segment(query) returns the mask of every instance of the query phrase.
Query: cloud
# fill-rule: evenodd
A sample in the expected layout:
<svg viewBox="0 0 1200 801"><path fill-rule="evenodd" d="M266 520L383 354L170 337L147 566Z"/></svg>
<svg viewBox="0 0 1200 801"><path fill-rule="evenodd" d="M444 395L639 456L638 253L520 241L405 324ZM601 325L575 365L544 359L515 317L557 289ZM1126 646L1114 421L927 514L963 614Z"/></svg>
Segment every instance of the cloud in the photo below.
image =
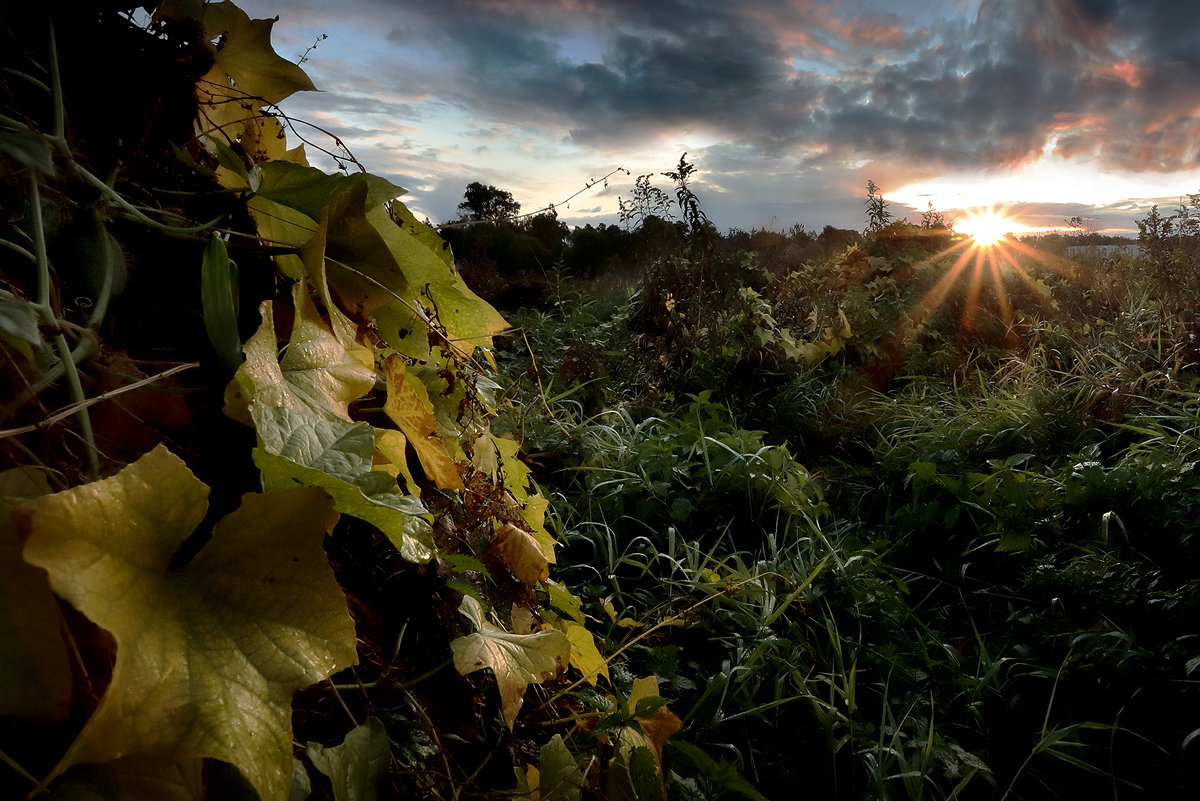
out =
<svg viewBox="0 0 1200 801"><path fill-rule="evenodd" d="M701 126L732 142L755 142L768 153L819 141L843 157L932 159L947 166L1013 164L1040 155L1052 135L1063 136L1065 119L1089 121L1062 149L1077 155L1090 151L1105 164L1173 170L1194 157L1200 99L1200 30L1181 13L1182 4L1165 0L985 0L975 19L942 24L895 15L848 14L815 4L664 2L603 1L510 3L453 0L409 10L404 25L391 33L396 44L432 46L446 59L445 91L483 114L525 117L565 127L577 145L618 147L623 142L688 125ZM589 41L602 56L598 61L576 62L566 44Z"/></svg>
<svg viewBox="0 0 1200 801"><path fill-rule="evenodd" d="M458 178L502 180L497 162L468 162L510 152L587 154L590 161L651 149L646 143L692 142L692 157L726 193L763 185L763 205L791 209L788 185L822 194L840 189L867 168L877 178L891 172L901 184L936 172L1018 168L1050 155L1096 170L1169 173L1191 168L1200 156L1200 30L1188 3L1172 0L893 0L882 14L876 1L646 0L347 0L336 22L345 29L313 52L311 64L331 92L309 104L345 121L344 131L365 131L375 152L384 153L381 138L392 135L408 155L392 152L389 162L416 174L416 154L434 148L439 186ZM311 0L296 0L284 15L301 14L306 30L292 40L307 40L323 7ZM727 155L735 151L758 166L734 173ZM274 15L267 0L249 0L250 11Z"/></svg>

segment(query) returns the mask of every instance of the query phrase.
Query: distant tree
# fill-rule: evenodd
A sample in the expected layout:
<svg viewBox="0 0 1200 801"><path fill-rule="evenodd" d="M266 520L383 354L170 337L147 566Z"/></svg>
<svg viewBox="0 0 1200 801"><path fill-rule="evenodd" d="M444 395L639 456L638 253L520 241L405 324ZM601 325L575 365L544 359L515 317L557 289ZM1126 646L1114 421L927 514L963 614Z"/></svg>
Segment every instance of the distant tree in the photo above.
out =
<svg viewBox="0 0 1200 801"><path fill-rule="evenodd" d="M1067 228L1075 235L1089 235L1095 232L1098 221L1096 217L1084 217L1079 215L1075 215L1068 219L1064 220Z"/></svg>
<svg viewBox="0 0 1200 801"><path fill-rule="evenodd" d="M630 253L633 234L619 226L600 223L597 227L589 223L583 227L575 227L569 235L569 246L565 253L565 266L571 275L583 278L595 277L608 269L632 258Z"/></svg>
<svg viewBox="0 0 1200 801"><path fill-rule="evenodd" d="M1157 203L1155 203L1146 217L1135 221L1139 231L1139 244L1143 251L1153 259L1163 259L1168 251L1168 239L1174 230L1175 220L1173 216L1164 216L1160 214Z"/></svg>
<svg viewBox="0 0 1200 801"><path fill-rule="evenodd" d="M551 207L546 211L529 217L521 222L517 227L539 245L551 258L556 259L560 256L569 231L565 223L559 221L556 209Z"/></svg>
<svg viewBox="0 0 1200 801"><path fill-rule="evenodd" d="M516 216L520 211L520 203L516 201L511 193L491 185L485 185L479 182L472 182L466 186L463 202L459 203L457 208L465 219L495 222Z"/></svg>
<svg viewBox="0 0 1200 801"><path fill-rule="evenodd" d="M839 229L832 225L826 225L817 237L817 242L825 255L832 255L838 253L850 245L860 241L861 235L856 231L845 229Z"/></svg>

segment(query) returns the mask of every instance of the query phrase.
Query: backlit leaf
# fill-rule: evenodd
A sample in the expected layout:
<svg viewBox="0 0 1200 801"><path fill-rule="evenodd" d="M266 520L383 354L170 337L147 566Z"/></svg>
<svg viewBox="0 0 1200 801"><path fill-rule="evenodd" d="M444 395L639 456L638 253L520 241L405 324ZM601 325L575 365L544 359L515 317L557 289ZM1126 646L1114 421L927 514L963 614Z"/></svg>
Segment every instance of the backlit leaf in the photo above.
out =
<svg viewBox="0 0 1200 801"><path fill-rule="evenodd" d="M335 465L344 455L333 456L328 452L323 452L310 464L302 463L303 457L287 448L278 456L256 447L253 460L262 472L264 488L269 490L295 486L321 487L331 496L338 511L368 522L380 530L409 561L423 563L432 558L434 549L432 526L426 518L427 510L418 498L400 494L394 477L385 472L354 468L352 459L346 459L347 471L342 473ZM365 429L369 442L374 442L370 427L365 424L356 424L355 428Z"/></svg>
<svg viewBox="0 0 1200 801"><path fill-rule="evenodd" d="M393 354L383 362L383 371L387 386L387 398L383 410L401 430L416 453L423 469L436 486L443 489L463 489L464 485L455 462L449 456L437 433L434 419L408 379L403 359Z"/></svg>
<svg viewBox="0 0 1200 801"><path fill-rule="evenodd" d="M26 539L25 560L46 570L56 593L113 636L117 649L111 682L100 704L47 781L76 764L101 762L141 754L169 764L208 756L236 765L264 799L286 799L292 780L291 696L294 692L357 662L355 630L323 549L323 536L337 518L326 493L312 488L245 496L239 509L215 525L210 539L191 561L179 568L171 560L206 514L208 488L161 445L113 477L24 503L15 513Z"/></svg>
<svg viewBox="0 0 1200 801"><path fill-rule="evenodd" d="M278 452L288 434L288 420L318 419L349 420L348 404L369 392L374 386L375 374L362 355L347 349L317 312L306 291L306 285L301 282L293 290L296 313L290 343L282 358L277 357L272 303L266 300L259 309L264 319L259 329L244 346L245 360L227 391L227 412L236 419L253 419L269 451ZM272 429L267 422L273 419L275 424Z"/></svg>
<svg viewBox="0 0 1200 801"><path fill-rule="evenodd" d="M570 643L565 635L554 629L547 629L531 634L523 635L511 634L485 620L483 610L478 601L469 596L464 596L459 611L471 621L478 632L454 639L451 643L454 665L462 676L487 667L492 670L499 687L503 716L511 729L523 702L524 693L530 684L541 684L556 677L564 668L570 656Z"/></svg>
<svg viewBox="0 0 1200 801"><path fill-rule="evenodd" d="M214 54L214 70L219 70L232 81L234 89L242 95L260 99L269 104L278 103L297 91L313 91L315 87L301 67L277 54L271 44L271 33L274 23L274 19L253 19L231 2L217 2L205 4L202 21L208 41L224 38ZM210 80L219 83L220 77L210 73Z"/></svg>
<svg viewBox="0 0 1200 801"><path fill-rule="evenodd" d="M570 665L580 671L583 675L584 679L593 685L597 684L599 675L610 679L607 661L600 653L595 643L594 637L582 623L566 620L560 621L571 644Z"/></svg>
<svg viewBox="0 0 1200 801"><path fill-rule="evenodd" d="M527 525L527 530L539 543L550 564L555 564L554 548L557 543L545 529L544 522L545 513L548 507L548 500L535 491L531 492L530 468L516 457L521 445L513 440L494 437L493 441L499 454L501 471L504 477L504 485L516 502L518 512Z"/></svg>

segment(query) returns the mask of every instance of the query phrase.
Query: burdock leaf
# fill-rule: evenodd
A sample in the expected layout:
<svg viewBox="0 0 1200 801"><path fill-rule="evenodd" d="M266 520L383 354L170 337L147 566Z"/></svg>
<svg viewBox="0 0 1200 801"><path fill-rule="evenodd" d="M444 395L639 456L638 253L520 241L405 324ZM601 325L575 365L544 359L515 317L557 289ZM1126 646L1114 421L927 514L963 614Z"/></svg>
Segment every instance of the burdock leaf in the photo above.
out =
<svg viewBox="0 0 1200 801"><path fill-rule="evenodd" d="M258 447L254 452L254 461L261 471L265 489L277 489L299 485L321 487L333 498L335 509L367 522L379 529L409 561L424 563L433 557L433 528L425 516L429 512L417 497L400 494L395 478L386 472L369 470L370 458L368 453L367 469L354 471L340 469L338 465L347 454L335 450L323 452L308 466L301 461L302 457L286 449L278 456ZM365 424L354 424L364 429L370 442L374 440L370 427ZM344 460L348 468L353 467L352 455Z"/></svg>
<svg viewBox="0 0 1200 801"><path fill-rule="evenodd" d="M470 596L464 596L459 611L471 621L478 632L455 639L451 643L454 665L462 676L488 667L493 671L500 691L502 711L507 724L512 728L523 701L524 694L529 684L540 684L554 678L562 671L570 656L570 643L563 633L550 628L531 634L522 635L512 634L486 621L480 603Z"/></svg>
<svg viewBox="0 0 1200 801"><path fill-rule="evenodd" d="M311 488L245 496L239 509L216 524L209 541L189 563L173 566L172 557L206 515L208 488L161 445L113 477L27 502L13 513L26 536L25 560L46 570L56 593L113 636L117 647L112 679L99 705L46 783L73 765L144 754L168 764L208 756L236 765L265 801L287 798L292 779L291 697L296 692L356 662L355 629L323 549L323 536L337 518L324 491Z"/></svg>
<svg viewBox="0 0 1200 801"><path fill-rule="evenodd" d="M368 424L351 422L346 407L374 387L375 371L364 363L365 356L351 350L318 313L302 281L293 292L296 312L290 343L282 358L277 357L273 312L269 303L262 304L263 324L245 345L246 359L227 392L227 413L256 427L261 444L253 457L262 472L265 490L301 485L321 487L333 497L336 510L366 521L380 529L409 561L424 562L433 556L432 529L420 500L401 493L393 474L372 469L377 443L376 431Z"/></svg>

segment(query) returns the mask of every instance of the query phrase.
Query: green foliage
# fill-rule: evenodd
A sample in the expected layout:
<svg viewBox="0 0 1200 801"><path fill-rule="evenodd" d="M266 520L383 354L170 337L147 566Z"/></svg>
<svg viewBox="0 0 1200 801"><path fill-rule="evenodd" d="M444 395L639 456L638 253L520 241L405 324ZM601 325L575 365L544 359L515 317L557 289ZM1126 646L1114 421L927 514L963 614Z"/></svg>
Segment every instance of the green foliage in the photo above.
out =
<svg viewBox="0 0 1200 801"><path fill-rule="evenodd" d="M1196 643L1196 383L1200 370L1191 299L1157 296L1158 267L1144 258L1091 256L1071 261L1056 252L975 253L948 231L890 222L868 238L791 265L800 238L732 231L720 253L685 248L645 263L633 293L573 291L552 310L515 316L526 327L517 350L504 350L514 406L502 419L539 443L543 486L553 494L561 576L578 589L582 613L608 623L597 631L615 686L651 671L686 726L664 753L668 790L681 798L791 797L799 785L828 798L1031 798L1088 792L1150 798L1195 791L1197 777L1184 766L1200 699L1186 682Z"/></svg>
<svg viewBox="0 0 1200 801"><path fill-rule="evenodd" d="M1156 203L1145 217L1136 221L1138 229L1138 243L1160 291L1170 297L1194 297L1197 284L1194 266L1200 251L1200 194L1193 193L1181 200L1176 212L1168 216L1161 214Z"/></svg>

